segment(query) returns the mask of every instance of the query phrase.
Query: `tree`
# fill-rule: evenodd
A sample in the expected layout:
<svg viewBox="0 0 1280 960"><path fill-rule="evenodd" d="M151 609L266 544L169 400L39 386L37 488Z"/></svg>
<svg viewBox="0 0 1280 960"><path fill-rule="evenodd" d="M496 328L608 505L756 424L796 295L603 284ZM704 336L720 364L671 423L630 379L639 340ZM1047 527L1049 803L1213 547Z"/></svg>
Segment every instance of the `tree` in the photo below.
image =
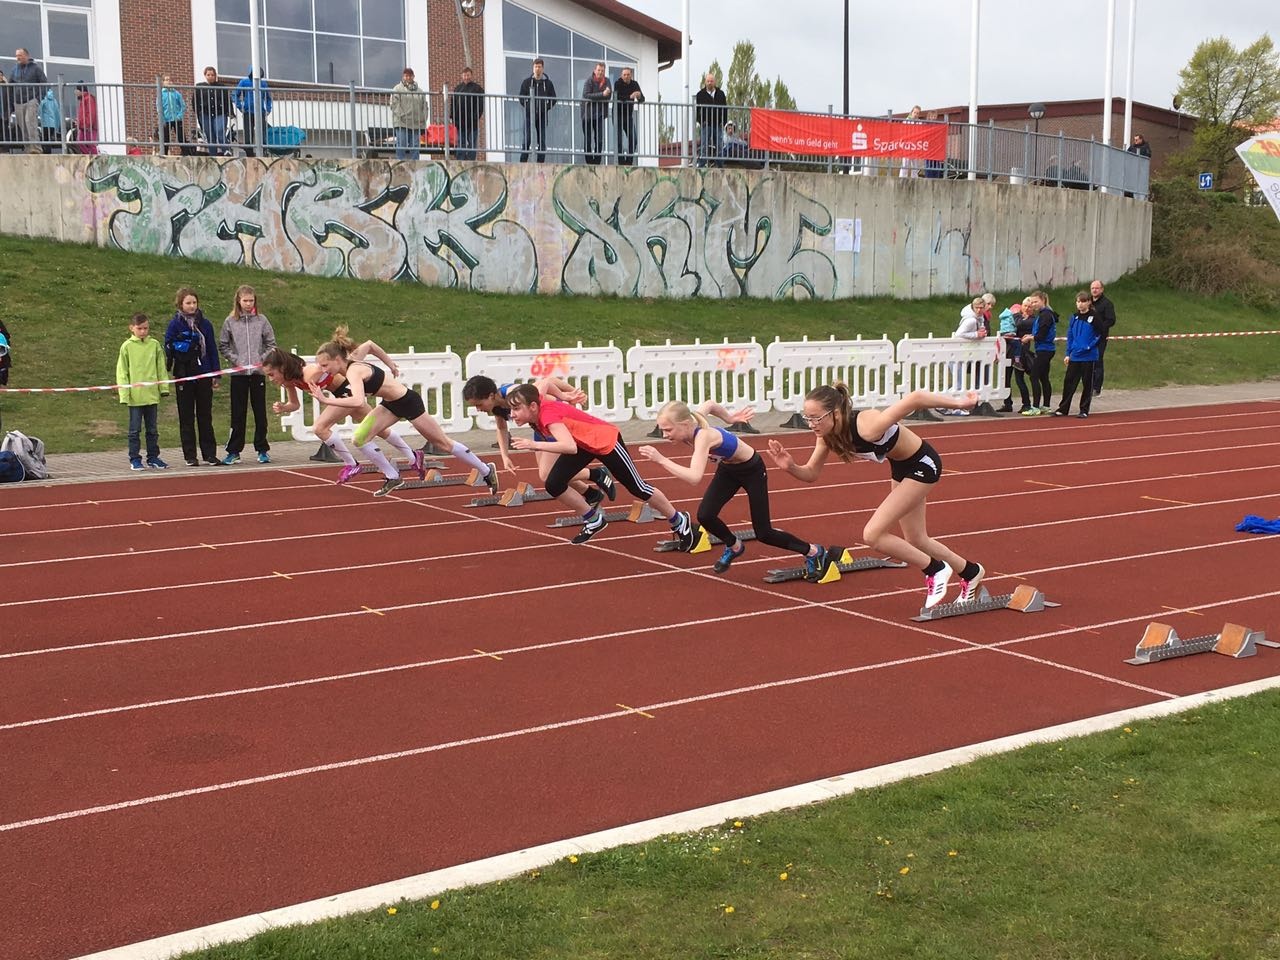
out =
<svg viewBox="0 0 1280 960"><path fill-rule="evenodd" d="M1239 50L1224 36L1201 42L1180 74L1180 85L1177 91L1183 109L1199 117L1189 159L1213 170L1221 185L1229 165L1237 160L1234 148L1257 128L1271 122L1280 112L1280 58L1269 35L1265 34L1244 50Z"/></svg>
<svg viewBox="0 0 1280 960"><path fill-rule="evenodd" d="M749 109L732 109L758 107L794 110L797 104L780 76L772 83L760 76L756 68L756 52L753 42L744 39L734 45L731 62L727 74L722 73L718 60L713 61L708 71L720 78L730 107L730 116L744 133L749 125Z"/></svg>

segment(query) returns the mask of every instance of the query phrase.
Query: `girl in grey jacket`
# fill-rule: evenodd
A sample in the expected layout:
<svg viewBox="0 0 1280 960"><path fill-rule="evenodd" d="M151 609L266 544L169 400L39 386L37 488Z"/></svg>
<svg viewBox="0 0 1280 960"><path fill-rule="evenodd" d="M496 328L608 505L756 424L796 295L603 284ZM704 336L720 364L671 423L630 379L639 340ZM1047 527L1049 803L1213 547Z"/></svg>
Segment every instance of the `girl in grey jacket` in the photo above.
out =
<svg viewBox="0 0 1280 960"><path fill-rule="evenodd" d="M219 340L220 352L229 367L257 367L268 352L276 346L275 332L266 316L261 314L254 287L243 285L237 288L232 311L222 325ZM252 407L255 424L254 445L259 463L270 463L269 448L265 377L259 369L230 372L230 432L223 464L238 464L245 442L247 408Z"/></svg>

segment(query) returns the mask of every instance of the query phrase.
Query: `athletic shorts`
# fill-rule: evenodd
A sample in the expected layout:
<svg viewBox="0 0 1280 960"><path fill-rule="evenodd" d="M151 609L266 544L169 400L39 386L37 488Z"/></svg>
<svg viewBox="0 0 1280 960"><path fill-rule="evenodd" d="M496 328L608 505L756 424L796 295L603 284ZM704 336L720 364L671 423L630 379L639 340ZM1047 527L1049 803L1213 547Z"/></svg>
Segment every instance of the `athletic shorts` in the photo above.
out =
<svg viewBox="0 0 1280 960"><path fill-rule="evenodd" d="M942 475L942 461L936 450L926 441L922 441L920 449L911 457L900 461L890 460L892 478L897 481L911 479L924 484L935 484Z"/></svg>
<svg viewBox="0 0 1280 960"><path fill-rule="evenodd" d="M424 401L418 393L410 388L401 398L394 400L384 400L381 405L401 419L409 421L415 420L426 412Z"/></svg>

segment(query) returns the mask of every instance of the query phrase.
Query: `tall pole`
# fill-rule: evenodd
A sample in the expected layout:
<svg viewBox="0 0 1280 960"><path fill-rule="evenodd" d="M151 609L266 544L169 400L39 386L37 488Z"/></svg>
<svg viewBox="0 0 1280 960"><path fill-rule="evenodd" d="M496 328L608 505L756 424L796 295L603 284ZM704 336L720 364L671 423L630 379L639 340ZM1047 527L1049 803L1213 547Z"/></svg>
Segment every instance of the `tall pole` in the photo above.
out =
<svg viewBox="0 0 1280 960"><path fill-rule="evenodd" d="M968 180L976 180L976 128L978 120L978 90L979 16L980 0L972 0L971 13L970 78L968 130Z"/></svg>
<svg viewBox="0 0 1280 960"><path fill-rule="evenodd" d="M455 0L456 12L460 34L463 51L463 64L468 67L472 67L469 46L462 4L462 0Z"/></svg>
<svg viewBox="0 0 1280 960"><path fill-rule="evenodd" d="M1108 192L1109 176L1109 165L1113 118L1112 111L1116 0L1108 0L1107 9L1106 52L1105 56L1102 140L1104 147L1102 153L1102 192Z"/></svg>
<svg viewBox="0 0 1280 960"><path fill-rule="evenodd" d="M681 155L687 165L691 157L692 117L689 51L690 0L683 0L682 7L681 48L683 91L683 97L681 111L682 121L680 124L681 134Z"/></svg>
<svg viewBox="0 0 1280 960"><path fill-rule="evenodd" d="M1136 12L1137 0L1130 0L1129 6L1128 39L1128 56L1125 101L1123 140L1122 145L1126 147L1130 142L1132 134L1132 102L1135 65L1136 33Z"/></svg>
<svg viewBox="0 0 1280 960"><path fill-rule="evenodd" d="M251 80L250 91L253 97L254 135L254 143L245 145L247 150L251 150L256 154L262 154L263 132L263 117L262 90L260 84L261 65L260 52L260 34L258 14L258 3L254 0L250 0L250 22Z"/></svg>
<svg viewBox="0 0 1280 960"><path fill-rule="evenodd" d="M849 0L844 0L843 37L843 89L844 93L843 100L843 114L848 117L850 110L850 77L849 73L850 57L850 15Z"/></svg>

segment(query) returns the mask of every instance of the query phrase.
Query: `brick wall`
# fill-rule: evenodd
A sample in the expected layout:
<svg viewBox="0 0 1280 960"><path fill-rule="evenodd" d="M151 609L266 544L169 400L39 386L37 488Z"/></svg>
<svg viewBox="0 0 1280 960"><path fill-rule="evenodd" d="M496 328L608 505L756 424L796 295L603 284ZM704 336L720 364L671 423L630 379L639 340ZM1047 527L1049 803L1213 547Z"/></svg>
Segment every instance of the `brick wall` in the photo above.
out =
<svg viewBox="0 0 1280 960"><path fill-rule="evenodd" d="M170 73L176 86L184 88L194 85L191 13L189 0L120 0L120 32L124 82L128 84L147 84L152 90L126 86L124 110L127 135L141 140L153 138L157 124L154 89L155 78ZM190 107L191 96L185 88L184 94ZM186 136L193 139L194 131L188 131Z"/></svg>
<svg viewBox="0 0 1280 960"><path fill-rule="evenodd" d="M469 65L465 61L455 5L451 2L431 2L428 6L428 49L429 63L425 78L422 66L415 66L420 84L428 87L433 94L438 93L446 83L451 90L460 82L460 75L464 66L471 66L473 73L473 79L487 89L484 76L484 18L463 18L472 61ZM490 119L487 115L482 119L478 146L483 149L485 145L485 128ZM433 121L441 120L433 114Z"/></svg>

